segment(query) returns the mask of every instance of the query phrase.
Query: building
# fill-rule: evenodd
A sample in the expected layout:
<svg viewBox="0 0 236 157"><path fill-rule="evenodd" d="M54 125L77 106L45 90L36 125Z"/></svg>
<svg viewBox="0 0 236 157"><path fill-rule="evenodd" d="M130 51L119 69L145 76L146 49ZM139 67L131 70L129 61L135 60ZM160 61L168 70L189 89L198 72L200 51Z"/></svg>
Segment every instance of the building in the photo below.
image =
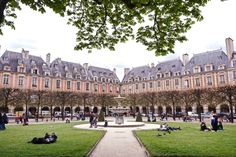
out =
<svg viewBox="0 0 236 157"><path fill-rule="evenodd" d="M23 49L21 53L17 52L7 51L0 57L0 88L29 89L37 91L41 90L50 91L66 91L82 93L86 93L111 94L115 95L119 94L126 95L137 93L155 92L166 91L171 91L175 90L180 91L199 88L200 89L224 86L229 85L236 85L236 53L233 46L233 40L230 38L226 38L226 53L221 50L222 49L196 54L190 59L187 53L182 56L182 60L178 59L171 60L159 63L156 66L154 63L149 66L148 65L132 68L134 69L125 68L123 80L120 82L116 74L115 68L112 70L88 65L87 63L82 64L64 61L60 58L55 59L54 61L50 62L50 54L46 54L46 63L41 57L30 55L29 52ZM208 111L207 108L207 104L204 107L204 112ZM142 113L142 104L140 104L139 109ZM158 112L158 104L155 108L156 112ZM163 113L167 110L163 105ZM220 106L218 106L216 111L220 111ZM193 106L193 111L196 111L196 107Z"/></svg>

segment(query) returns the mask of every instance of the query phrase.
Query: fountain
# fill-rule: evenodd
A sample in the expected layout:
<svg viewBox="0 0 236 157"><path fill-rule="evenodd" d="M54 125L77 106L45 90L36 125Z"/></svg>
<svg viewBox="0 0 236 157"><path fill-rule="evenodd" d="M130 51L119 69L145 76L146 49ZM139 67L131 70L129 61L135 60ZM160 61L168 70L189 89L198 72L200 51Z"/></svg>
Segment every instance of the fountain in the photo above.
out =
<svg viewBox="0 0 236 157"><path fill-rule="evenodd" d="M125 108L121 106L122 101L126 98L125 97L121 97L119 94L116 98L115 96L114 98L118 105L116 107L110 108L109 107L109 111L110 111L116 115L115 117L115 121L111 122L108 122L108 127L137 127L144 126L145 124L141 122L136 122L132 121L128 122L124 120L124 113L128 113L130 109L129 108ZM104 123L103 122L99 122L98 125L99 126L103 127L104 125Z"/></svg>

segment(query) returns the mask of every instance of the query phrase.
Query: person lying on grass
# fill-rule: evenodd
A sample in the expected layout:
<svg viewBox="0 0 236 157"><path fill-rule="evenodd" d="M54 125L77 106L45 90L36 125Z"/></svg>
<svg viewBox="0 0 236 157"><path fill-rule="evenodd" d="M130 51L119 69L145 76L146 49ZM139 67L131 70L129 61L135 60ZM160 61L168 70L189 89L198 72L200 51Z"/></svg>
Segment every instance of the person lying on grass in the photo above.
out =
<svg viewBox="0 0 236 157"><path fill-rule="evenodd" d="M27 143L40 144L48 144L56 142L57 138L58 138L56 134L54 133L53 132L50 136L47 132L44 137L40 137L40 138L35 137L30 141Z"/></svg>

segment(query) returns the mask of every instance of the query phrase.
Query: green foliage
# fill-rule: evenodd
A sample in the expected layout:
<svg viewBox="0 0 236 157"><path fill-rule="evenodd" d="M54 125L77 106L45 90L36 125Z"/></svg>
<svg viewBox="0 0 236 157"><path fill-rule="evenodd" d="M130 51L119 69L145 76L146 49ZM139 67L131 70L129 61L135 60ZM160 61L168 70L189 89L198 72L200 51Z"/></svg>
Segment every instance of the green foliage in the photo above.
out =
<svg viewBox="0 0 236 157"><path fill-rule="evenodd" d="M235 136L236 127L233 125L224 125L224 131L212 132L206 132L200 131L200 125L195 123L183 123L178 122L174 123L168 123L169 126L174 127L179 127L183 130L179 131L172 131L171 134L166 133L166 135L163 135L163 132L155 130L141 131L136 131L137 135L141 141L145 146L149 152L151 156L176 156L174 157L191 156L201 157L210 156L235 156L236 148L236 134ZM163 136L157 136L158 133ZM209 123L206 125L210 125Z"/></svg>
<svg viewBox="0 0 236 157"><path fill-rule="evenodd" d="M169 53L174 53L174 46L177 41L182 42L187 40L184 33L188 31L194 23L203 19L200 8L206 5L210 0L187 1L185 0L56 0L52 1L44 0L37 1L29 0L13 1L1 0L0 1L7 1L5 18L0 21L1 26L6 25L14 28L13 18L16 18L15 9L21 9L20 3L24 4L37 11L44 13L45 11L45 7L49 7L55 12L63 16L66 14L69 20L68 23L78 28L77 29L77 45L75 46L75 50L89 49L90 50L94 48L98 49L107 48L111 50L115 50L115 45L119 43L128 41L130 39L134 39L138 42L146 46L148 51L155 51L155 55L165 55ZM4 8L4 5L0 4L0 8Z"/></svg>
<svg viewBox="0 0 236 157"><path fill-rule="evenodd" d="M29 126L15 125L7 125L5 131L0 131L0 153L2 157L28 157L32 156L36 157L40 157L44 156L45 157L72 156L81 157L85 156L102 136L104 132L98 131L81 130L72 127L80 124L78 122L74 123L74 122L68 124L62 123L64 124L39 124L35 125L31 124ZM54 131L58 137L57 142L52 144L46 145L45 144L37 145L26 142L30 141L34 137L43 137L47 131L50 135Z"/></svg>
<svg viewBox="0 0 236 157"><path fill-rule="evenodd" d="M137 116L136 117L136 122L142 122L143 120L142 121L142 116L140 112L139 112Z"/></svg>
<svg viewBox="0 0 236 157"><path fill-rule="evenodd" d="M98 121L101 122L105 121L104 114L105 113L101 110L99 114Z"/></svg>

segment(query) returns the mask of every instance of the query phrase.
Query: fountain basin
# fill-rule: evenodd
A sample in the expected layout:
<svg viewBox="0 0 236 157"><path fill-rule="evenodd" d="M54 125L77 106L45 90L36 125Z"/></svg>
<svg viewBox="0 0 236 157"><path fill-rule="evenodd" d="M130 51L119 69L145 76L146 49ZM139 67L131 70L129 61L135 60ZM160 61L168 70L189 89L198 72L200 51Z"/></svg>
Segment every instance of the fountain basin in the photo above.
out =
<svg viewBox="0 0 236 157"><path fill-rule="evenodd" d="M126 122L126 121L122 124L116 124L113 120L112 122L108 121L108 126L106 127L122 127L120 128L125 127L138 127L146 125L144 124L146 123L140 122ZM104 127L105 122L99 122L98 121L97 126L102 127Z"/></svg>

